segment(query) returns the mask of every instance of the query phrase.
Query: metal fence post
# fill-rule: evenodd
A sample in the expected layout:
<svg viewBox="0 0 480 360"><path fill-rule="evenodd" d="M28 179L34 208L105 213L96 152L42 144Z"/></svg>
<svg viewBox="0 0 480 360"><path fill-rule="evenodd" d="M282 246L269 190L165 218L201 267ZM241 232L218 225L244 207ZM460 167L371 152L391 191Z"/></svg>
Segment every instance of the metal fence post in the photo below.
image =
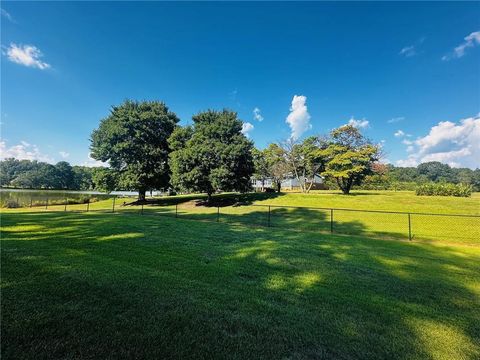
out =
<svg viewBox="0 0 480 360"><path fill-rule="evenodd" d="M115 204L116 196L113 197L112 211L114 214L115 210Z"/></svg>
<svg viewBox="0 0 480 360"><path fill-rule="evenodd" d="M270 227L271 223L271 207L269 204L268 209L268 219L267 226Z"/></svg>
<svg viewBox="0 0 480 360"><path fill-rule="evenodd" d="M332 209L330 209L330 229L332 234L333 232L333 219L334 213L333 215L334 210Z"/></svg>
<svg viewBox="0 0 480 360"><path fill-rule="evenodd" d="M412 240L411 225L411 215L412 214L408 213L408 224L409 234L409 238L410 242Z"/></svg>
<svg viewBox="0 0 480 360"><path fill-rule="evenodd" d="M177 219L178 215L178 203L176 203L175 206L175 216Z"/></svg>
<svg viewBox="0 0 480 360"><path fill-rule="evenodd" d="M217 207L217 222L219 222L220 213L220 209L218 205Z"/></svg>

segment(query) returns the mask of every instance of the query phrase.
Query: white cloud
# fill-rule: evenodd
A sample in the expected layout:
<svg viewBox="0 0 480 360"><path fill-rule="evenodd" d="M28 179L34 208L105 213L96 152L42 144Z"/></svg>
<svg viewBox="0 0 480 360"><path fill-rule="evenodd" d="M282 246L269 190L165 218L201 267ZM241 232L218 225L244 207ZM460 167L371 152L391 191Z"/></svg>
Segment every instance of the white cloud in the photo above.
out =
<svg viewBox="0 0 480 360"><path fill-rule="evenodd" d="M108 163L103 162L92 158L91 153L89 153L88 156L88 160L82 163L82 166L93 167L109 167Z"/></svg>
<svg viewBox="0 0 480 360"><path fill-rule="evenodd" d="M288 123L291 129L291 138L295 140L301 137L303 133L312 128L310 121L311 116L308 112L306 104L307 96L299 95L300 96L294 95L291 104L290 112L286 119L286 123Z"/></svg>
<svg viewBox="0 0 480 360"><path fill-rule="evenodd" d="M417 49L421 47L426 38L424 37L422 37L417 40L411 45L403 47L400 51L399 54L404 56L407 57L412 57L418 54L419 53Z"/></svg>
<svg viewBox="0 0 480 360"><path fill-rule="evenodd" d="M13 23L15 22L13 18L10 13L9 13L5 10L4 9L0 9L1 15L1 16L6 18L8 20Z"/></svg>
<svg viewBox="0 0 480 360"><path fill-rule="evenodd" d="M414 142L410 140L406 139L403 139L402 142L403 144L408 145L409 145L409 146L414 144Z"/></svg>
<svg viewBox="0 0 480 360"><path fill-rule="evenodd" d="M408 145L407 150L411 153L406 160L401 160L396 164L402 164L406 162L409 164L417 164L429 161L440 161L454 167L466 167L474 169L480 167L480 113L476 116L464 119L456 123L448 121L443 121L432 127L426 136L420 137L410 144L404 143Z"/></svg>
<svg viewBox="0 0 480 360"><path fill-rule="evenodd" d="M21 143L10 147L7 147L6 141L0 141L0 159L13 158L20 160L34 160L51 163L56 162L53 158L45 154L41 153L39 149L36 145L32 145L25 141L21 141Z"/></svg>
<svg viewBox="0 0 480 360"><path fill-rule="evenodd" d="M393 118L387 121L387 123L395 123L405 120L405 117L396 117L394 118Z"/></svg>
<svg viewBox="0 0 480 360"><path fill-rule="evenodd" d="M472 154L470 149L466 147L459 150L449 151L445 152L428 154L422 158L422 162L437 161L441 162L446 163L453 167L460 167L462 162L461 159L469 156Z"/></svg>
<svg viewBox="0 0 480 360"><path fill-rule="evenodd" d="M64 151L60 151L59 153L62 158L65 159L69 157L70 155L69 153Z"/></svg>
<svg viewBox="0 0 480 360"><path fill-rule="evenodd" d="M403 47L399 53L400 55L404 55L406 57L411 57L415 55L416 55L416 50L414 45L410 45L410 46Z"/></svg>
<svg viewBox="0 0 480 360"><path fill-rule="evenodd" d="M369 121L368 121L364 118L360 120L354 119L353 115L349 121L348 120L348 125L355 126L353 127L360 128L367 128L369 125Z"/></svg>
<svg viewBox="0 0 480 360"><path fill-rule="evenodd" d="M408 134L401 130L397 130L394 134L395 137L410 137L413 135L409 134Z"/></svg>
<svg viewBox="0 0 480 360"><path fill-rule="evenodd" d="M249 136L249 132L253 130L254 129L254 125L248 122L244 122L242 125L242 131L241 129L242 134L246 135L247 137Z"/></svg>
<svg viewBox="0 0 480 360"><path fill-rule="evenodd" d="M456 47L454 49L451 53L446 55L442 57L442 60L446 61L450 60L454 58L460 58L464 56L467 48L473 47L479 44L480 44L480 31L475 31L477 32L473 32L464 38L464 42L459 45Z"/></svg>
<svg viewBox="0 0 480 360"><path fill-rule="evenodd" d="M261 114L261 110L257 107L256 106L253 110L253 116L255 120L260 121L260 122L264 120L263 116Z"/></svg>
<svg viewBox="0 0 480 360"><path fill-rule="evenodd" d="M418 165L418 162L415 156L413 155L409 155L409 157L405 160L400 160L396 161L396 165L400 167L414 167Z"/></svg>
<svg viewBox="0 0 480 360"><path fill-rule="evenodd" d="M12 42L7 50L7 56L9 60L15 63L23 65L29 67L37 68L42 70L50 68L50 66L48 63L40 61L40 59L43 55L40 50L36 47L32 45L17 45Z"/></svg>

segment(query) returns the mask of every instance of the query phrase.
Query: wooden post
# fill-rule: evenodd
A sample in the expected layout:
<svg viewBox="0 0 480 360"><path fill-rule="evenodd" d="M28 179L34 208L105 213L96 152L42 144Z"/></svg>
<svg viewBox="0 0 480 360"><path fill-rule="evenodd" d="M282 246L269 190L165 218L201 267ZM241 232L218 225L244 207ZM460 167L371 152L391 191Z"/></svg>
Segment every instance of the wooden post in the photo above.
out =
<svg viewBox="0 0 480 360"><path fill-rule="evenodd" d="M33 202L32 197L31 195L30 202L30 208L32 208Z"/></svg>
<svg viewBox="0 0 480 360"><path fill-rule="evenodd" d="M141 207L141 213L143 216L144 212L144 205L142 202Z"/></svg>
<svg viewBox="0 0 480 360"><path fill-rule="evenodd" d="M88 213L89 209L90 199L88 199L87 204L87 208L86 210Z"/></svg>
<svg viewBox="0 0 480 360"><path fill-rule="evenodd" d="M268 209L268 215L267 222L267 226L270 227L271 223L271 207L269 204Z"/></svg>
<svg viewBox="0 0 480 360"><path fill-rule="evenodd" d="M66 213L67 209L68 198L65 198L65 201L64 210Z"/></svg>
<svg viewBox="0 0 480 360"><path fill-rule="evenodd" d="M219 222L220 213L219 208L219 206L217 206L217 222Z"/></svg>
<svg viewBox="0 0 480 360"><path fill-rule="evenodd" d="M178 203L176 203L175 206L175 216L177 219L178 215Z"/></svg>
<svg viewBox="0 0 480 360"><path fill-rule="evenodd" d="M113 197L112 211L114 214L115 210L115 204L116 196Z"/></svg>
<svg viewBox="0 0 480 360"><path fill-rule="evenodd" d="M46 199L45 208L47 211L48 207L48 197Z"/></svg>

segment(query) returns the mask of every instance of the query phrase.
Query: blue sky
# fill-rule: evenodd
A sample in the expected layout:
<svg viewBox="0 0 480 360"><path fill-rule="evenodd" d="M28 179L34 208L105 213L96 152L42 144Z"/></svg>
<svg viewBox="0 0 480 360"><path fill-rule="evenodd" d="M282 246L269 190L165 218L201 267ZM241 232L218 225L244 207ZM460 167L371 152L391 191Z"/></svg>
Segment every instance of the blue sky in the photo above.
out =
<svg viewBox="0 0 480 360"><path fill-rule="evenodd" d="M2 157L12 156L57 162L64 159L74 164L95 164L88 156L89 135L113 105L127 99L164 100L186 125L199 110L229 108L238 112L251 139L261 148L272 142L294 136L299 138L328 131L350 121L374 141L383 143L387 161L400 165L414 165L422 161L437 160L456 166L480 167L480 3L415 3L363 2L351 3L209 3L107 2L42 3L2 2L1 33L1 87Z"/></svg>

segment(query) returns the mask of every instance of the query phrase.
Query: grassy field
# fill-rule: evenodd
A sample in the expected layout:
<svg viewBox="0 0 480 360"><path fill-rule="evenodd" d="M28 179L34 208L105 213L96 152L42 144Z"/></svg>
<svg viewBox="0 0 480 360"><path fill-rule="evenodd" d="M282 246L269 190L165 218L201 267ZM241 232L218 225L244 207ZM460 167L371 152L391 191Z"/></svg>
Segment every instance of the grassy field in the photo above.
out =
<svg viewBox="0 0 480 360"><path fill-rule="evenodd" d="M2 215L1 261L2 359L86 358L278 359L480 359L480 247L388 240L375 240L358 236L342 236L237 225L131 214L36 212L5 211Z"/></svg>
<svg viewBox="0 0 480 360"><path fill-rule="evenodd" d="M480 245L480 193L474 193L471 198L437 197L415 196L414 192L373 191L355 191L349 197L336 192L321 191L308 194L293 193L271 194L249 194L241 196L234 194L222 194L215 197L218 208L214 206L199 206L198 200L202 196L194 195L159 198L155 203L143 207L144 214L159 214L203 220L287 228L293 230L303 230L327 233L333 231L335 233L387 238L407 239L412 238L416 241L432 241ZM138 213L142 210L140 206L123 206L123 202L130 203L132 199L116 199L115 211ZM113 211L113 199L88 204L90 211L96 210ZM67 210L87 211L87 204L67 205ZM61 204L47 207L53 211L65 211L65 206ZM371 210L394 212L386 213L340 210L342 209ZM477 217L458 217L446 216L454 214L477 215ZM445 214L442 216L422 215L416 213L428 213ZM33 207L37 211L43 211L45 207ZM328 208L336 208L332 213ZM409 218L407 212L413 213ZM32 211L27 208L22 211Z"/></svg>

